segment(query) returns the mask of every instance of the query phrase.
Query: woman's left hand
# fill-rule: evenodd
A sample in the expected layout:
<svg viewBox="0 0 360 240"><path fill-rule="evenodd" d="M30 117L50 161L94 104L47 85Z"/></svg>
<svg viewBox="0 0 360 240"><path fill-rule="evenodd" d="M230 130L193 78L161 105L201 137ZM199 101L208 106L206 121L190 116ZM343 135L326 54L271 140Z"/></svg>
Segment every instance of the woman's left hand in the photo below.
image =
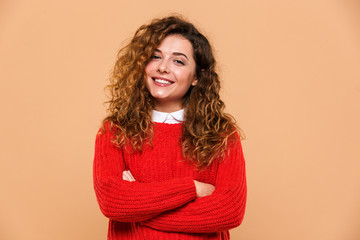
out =
<svg viewBox="0 0 360 240"><path fill-rule="evenodd" d="M135 178L134 178L129 170L124 170L126 171L123 171L122 177L124 181L128 181L131 182L136 181Z"/></svg>

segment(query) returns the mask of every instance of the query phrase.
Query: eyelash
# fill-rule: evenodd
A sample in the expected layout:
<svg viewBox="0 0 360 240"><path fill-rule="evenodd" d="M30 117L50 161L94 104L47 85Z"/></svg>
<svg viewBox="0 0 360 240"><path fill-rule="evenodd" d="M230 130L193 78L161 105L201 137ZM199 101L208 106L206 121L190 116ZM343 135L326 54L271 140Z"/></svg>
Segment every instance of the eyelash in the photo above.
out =
<svg viewBox="0 0 360 240"><path fill-rule="evenodd" d="M184 65L186 64L182 61L177 59L173 61L178 64ZM158 59L161 59L161 57L157 55L153 55L152 54L151 59L156 59L154 60Z"/></svg>
<svg viewBox="0 0 360 240"><path fill-rule="evenodd" d="M176 63L183 65L185 65L184 62L183 62L179 60L175 60Z"/></svg>

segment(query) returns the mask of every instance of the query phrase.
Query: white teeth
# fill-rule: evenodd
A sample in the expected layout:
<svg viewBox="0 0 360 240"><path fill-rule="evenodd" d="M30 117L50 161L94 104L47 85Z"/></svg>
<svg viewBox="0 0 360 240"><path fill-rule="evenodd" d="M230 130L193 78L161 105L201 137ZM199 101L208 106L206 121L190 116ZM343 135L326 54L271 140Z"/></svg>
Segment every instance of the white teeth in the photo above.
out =
<svg viewBox="0 0 360 240"><path fill-rule="evenodd" d="M154 79L154 81L159 83L166 84L171 84L172 82L161 79Z"/></svg>

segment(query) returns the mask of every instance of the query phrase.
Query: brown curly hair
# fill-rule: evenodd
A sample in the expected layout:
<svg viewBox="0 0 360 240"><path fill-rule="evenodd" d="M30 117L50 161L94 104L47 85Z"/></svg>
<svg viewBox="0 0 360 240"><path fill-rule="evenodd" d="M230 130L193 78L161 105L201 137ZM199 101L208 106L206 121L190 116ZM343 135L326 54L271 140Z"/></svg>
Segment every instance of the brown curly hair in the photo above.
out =
<svg viewBox="0 0 360 240"><path fill-rule="evenodd" d="M204 167L209 165L217 158L224 156L229 139L236 139L233 134L239 131L234 120L229 114L224 113L224 102L219 98L220 83L218 75L215 70L215 61L211 47L207 39L190 23L179 16L172 16L153 20L150 24L141 26L136 32L130 43L119 51L117 60L110 78L110 83L107 87L110 94L108 115L102 123L110 122L115 136L114 143L121 148L130 143L134 151L141 151L144 143L150 143L153 135L151 112L154 107L154 100L144 84L145 72L145 67L149 61L154 51L165 38L170 35L180 35L186 39L192 44L196 69L197 85L190 88L184 97L183 104L185 111L185 120L182 126L183 130L181 138L183 154L185 158L195 162L198 167Z"/></svg>

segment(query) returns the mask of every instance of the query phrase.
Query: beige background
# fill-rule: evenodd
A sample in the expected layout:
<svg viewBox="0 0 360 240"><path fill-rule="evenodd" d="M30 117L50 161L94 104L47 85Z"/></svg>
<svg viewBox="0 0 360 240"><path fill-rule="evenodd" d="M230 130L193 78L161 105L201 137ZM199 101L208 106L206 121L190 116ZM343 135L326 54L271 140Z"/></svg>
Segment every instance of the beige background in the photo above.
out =
<svg viewBox="0 0 360 240"><path fill-rule="evenodd" d="M234 115L248 137L243 145L247 162L248 189L248 202L245 220L241 226L231 231L232 239L247 240L360 240L360 139L360 3L356 0L309 0L167 1L97 1L1 0L0 5L0 77L1 81L0 104L1 119L0 130L0 240L31 240L106 239L107 221L99 212L92 185L92 165L95 134L105 113L103 89L119 48L141 24L170 12L182 13L202 29L214 45L223 82L222 96L227 105L227 110Z"/></svg>

